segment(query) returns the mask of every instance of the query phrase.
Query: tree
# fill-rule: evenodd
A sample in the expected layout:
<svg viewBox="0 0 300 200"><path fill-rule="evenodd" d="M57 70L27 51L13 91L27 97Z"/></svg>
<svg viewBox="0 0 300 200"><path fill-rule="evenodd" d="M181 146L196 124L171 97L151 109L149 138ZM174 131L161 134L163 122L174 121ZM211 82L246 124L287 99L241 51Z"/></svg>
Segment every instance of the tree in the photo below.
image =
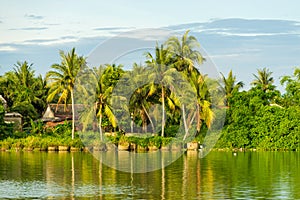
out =
<svg viewBox="0 0 300 200"><path fill-rule="evenodd" d="M275 103L278 102L278 98L280 101L281 96L279 91L275 89L276 87L274 84L273 86L274 80L272 76L271 77L272 73L268 69L264 68L261 70L257 70L258 75L253 74L255 78L251 84L255 86L252 88L251 89L252 93L256 94L256 98L259 98L265 102L264 104L266 105L271 103Z"/></svg>
<svg viewBox="0 0 300 200"><path fill-rule="evenodd" d="M175 68L179 71L185 71L189 73L190 73L197 68L195 68L195 63L200 64L202 64L205 59L203 57L199 51L194 49L200 47L200 45L196 38L193 36L188 36L189 32L189 30L187 30L182 37L181 40L178 38L174 36L170 37L166 42L168 52L171 56L173 60Z"/></svg>
<svg viewBox="0 0 300 200"><path fill-rule="evenodd" d="M244 85L244 83L240 81L236 83L236 76L233 76L232 70L231 69L227 77L227 78L221 73L222 78L221 80L223 85L222 86L225 92L226 97L225 104L226 106L230 106L229 105L228 99L232 97L232 94L239 91L239 89L243 87Z"/></svg>
<svg viewBox="0 0 300 200"><path fill-rule="evenodd" d="M29 64L25 61L23 62L17 62L14 68L14 71L7 72L0 80L1 93L7 101L9 110L21 113L24 117L24 123L25 125L29 124L30 120L34 120L41 116L41 113L44 111L46 103L45 94L47 93L46 84L45 80L41 76L35 77L35 72L32 68L33 64Z"/></svg>
<svg viewBox="0 0 300 200"><path fill-rule="evenodd" d="M281 81L281 84L286 86L286 93L283 95L285 102L286 105L300 105L300 68L296 68L294 71L293 76L286 76L282 77Z"/></svg>
<svg viewBox="0 0 300 200"><path fill-rule="evenodd" d="M197 122L197 132L199 133L201 129L202 123L202 121L204 121L207 127L210 128L214 119L214 114L211 108L211 98L209 90L209 88L206 82L207 80L207 75L203 75L195 72L191 74L191 82L197 97L197 108L196 112Z"/></svg>
<svg viewBox="0 0 300 200"><path fill-rule="evenodd" d="M75 131L75 117L74 94L74 88L77 75L80 70L86 66L85 57L79 56L75 53L75 48L73 48L68 54L63 51L59 52L61 59L61 64L54 64L50 67L54 70L52 70L47 73L46 77L49 81L48 87L50 88L48 94L47 101L50 102L58 95L59 96L57 104L64 102L66 105L71 97L72 111L72 139L74 139Z"/></svg>
<svg viewBox="0 0 300 200"><path fill-rule="evenodd" d="M83 129L85 130L89 125L93 123L94 117L95 115L97 119L100 139L103 142L103 133L102 129L104 120L107 120L111 124L113 128L117 128L117 120L113 112L111 105L112 98L112 94L113 90L119 79L123 73L122 67L121 65L117 66L113 64L114 65L101 65L92 69L87 69L86 72L81 74L79 80L79 84L77 88L80 93L84 94L84 96L81 100L83 104L87 106L83 113L80 116L83 123Z"/></svg>
<svg viewBox="0 0 300 200"><path fill-rule="evenodd" d="M261 69L263 70L258 69L257 71L257 75L255 74L252 75L256 78L252 81L252 83L251 84L257 87L263 91L265 93L271 90L274 90L275 86L273 85L274 81L273 77L271 75L273 74L266 68Z"/></svg>
<svg viewBox="0 0 300 200"><path fill-rule="evenodd" d="M101 141L103 140L102 125L103 116L105 115L114 128L117 126L116 118L115 118L114 114L110 105L110 100L112 93L114 87L117 82L116 82L120 77L122 72L121 67L121 66L116 67L115 65L106 65L106 67L104 70L101 66L97 69L98 68L94 68L94 71L97 85L96 88L96 99L95 103L96 109L96 115L98 118L98 120L100 136Z"/></svg>
<svg viewBox="0 0 300 200"><path fill-rule="evenodd" d="M169 65L171 64L170 59L170 55L168 52L168 50L164 49L163 45L159 46L161 47L156 46L155 51L155 58L149 51L146 55L148 59L146 62L151 72L149 75L149 77L151 84L149 95L151 95L155 92L159 85L161 92L162 116L162 122L161 135L163 138L164 134L164 131L166 119L165 118L165 113L166 109L165 108L166 90L166 86L169 86L173 84L174 80L174 74L177 70Z"/></svg>
<svg viewBox="0 0 300 200"><path fill-rule="evenodd" d="M153 103L153 99L149 94L150 88L150 84L143 84L144 80L147 78L147 74L145 72L145 68L141 67L134 66L133 71L126 73L126 75L129 79L130 83L130 85L134 87L135 88L132 88L134 91L130 98L129 105L129 110L132 116L132 120L138 119L140 116L142 123L142 128L143 132L147 132L147 127L149 121L150 123L152 128L152 132L156 131L155 130L154 125L149 113L149 109L150 107Z"/></svg>

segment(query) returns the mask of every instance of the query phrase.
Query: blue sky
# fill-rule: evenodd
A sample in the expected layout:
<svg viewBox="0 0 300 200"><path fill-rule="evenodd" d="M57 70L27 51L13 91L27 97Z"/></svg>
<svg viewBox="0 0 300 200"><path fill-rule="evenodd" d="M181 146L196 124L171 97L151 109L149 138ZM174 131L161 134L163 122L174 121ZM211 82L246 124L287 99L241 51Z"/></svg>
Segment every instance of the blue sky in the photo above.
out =
<svg viewBox="0 0 300 200"><path fill-rule="evenodd" d="M251 73L255 73L257 68L269 67L278 81L280 76L284 73L291 73L295 66L299 66L300 62L296 55L300 55L299 33L300 17L299 12L300 2L296 0L282 1L234 0L222 1L218 0L204 1L189 0L185 1L161 1L155 0L151 1L137 0L128 1L120 0L105 1L93 0L82 1L60 0L45 1L35 0L27 1L2 1L0 8L0 74L12 69L14 64L19 60L34 63L34 67L37 72L43 74L48 70L50 65L59 61L58 49L67 50L75 46L78 53L86 55L100 43L109 38L121 32L142 28L155 28L166 27L176 31L181 31L187 28L191 29L191 33L195 33L199 41L223 73L227 73L232 68L239 78L249 82L252 77ZM247 27L251 22L246 23L237 21L232 22L231 31L228 31L227 21L221 20L230 18L267 20L271 19L277 22L267 21L261 24L258 30L253 31ZM274 42L281 53L272 48ZM284 52L282 48L287 48L290 52ZM238 57L242 51L244 57ZM264 25L271 28L265 30ZM279 35L282 42L278 43ZM271 59L271 54L275 56ZM279 61L278 57L283 57Z"/></svg>

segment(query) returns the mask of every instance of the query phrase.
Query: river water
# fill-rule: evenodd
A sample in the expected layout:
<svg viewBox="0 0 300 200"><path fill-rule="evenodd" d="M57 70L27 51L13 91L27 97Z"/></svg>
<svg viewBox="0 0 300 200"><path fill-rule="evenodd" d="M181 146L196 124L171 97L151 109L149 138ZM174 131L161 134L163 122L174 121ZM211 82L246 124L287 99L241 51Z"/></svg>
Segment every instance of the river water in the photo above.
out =
<svg viewBox="0 0 300 200"><path fill-rule="evenodd" d="M176 161L166 167L151 172L141 173L122 172L103 164L90 153L80 152L68 153L48 152L0 152L0 199L278 199L300 199L300 152L239 152L235 155L231 152L210 152L205 158L200 158L199 152L188 152L179 157ZM103 154L109 157L109 152Z"/></svg>

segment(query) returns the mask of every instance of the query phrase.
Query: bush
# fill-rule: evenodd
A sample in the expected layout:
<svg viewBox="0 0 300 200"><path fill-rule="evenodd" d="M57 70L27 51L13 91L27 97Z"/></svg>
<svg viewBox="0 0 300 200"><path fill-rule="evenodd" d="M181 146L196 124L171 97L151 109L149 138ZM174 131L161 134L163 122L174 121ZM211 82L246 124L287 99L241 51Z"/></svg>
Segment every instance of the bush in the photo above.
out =
<svg viewBox="0 0 300 200"><path fill-rule="evenodd" d="M162 143L162 138L159 136L154 136L150 138L149 139L149 146L155 146L159 148L161 147Z"/></svg>
<svg viewBox="0 0 300 200"><path fill-rule="evenodd" d="M173 138L169 137L161 137L161 144L162 146L166 146L170 144Z"/></svg>

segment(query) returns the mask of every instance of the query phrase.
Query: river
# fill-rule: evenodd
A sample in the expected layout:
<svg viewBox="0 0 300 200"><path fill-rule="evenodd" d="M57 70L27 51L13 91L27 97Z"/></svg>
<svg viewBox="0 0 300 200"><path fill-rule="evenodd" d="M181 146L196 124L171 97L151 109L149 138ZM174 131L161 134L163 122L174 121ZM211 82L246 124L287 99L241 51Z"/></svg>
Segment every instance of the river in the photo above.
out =
<svg viewBox="0 0 300 200"><path fill-rule="evenodd" d="M235 155L231 152L210 152L205 158L200 158L199 152L187 152L174 162L166 167L150 172L142 173L122 172L103 164L90 153L80 152L66 153L50 152L0 152L0 199L278 199L300 199L300 152L239 152ZM107 156L108 152L102 154Z"/></svg>

